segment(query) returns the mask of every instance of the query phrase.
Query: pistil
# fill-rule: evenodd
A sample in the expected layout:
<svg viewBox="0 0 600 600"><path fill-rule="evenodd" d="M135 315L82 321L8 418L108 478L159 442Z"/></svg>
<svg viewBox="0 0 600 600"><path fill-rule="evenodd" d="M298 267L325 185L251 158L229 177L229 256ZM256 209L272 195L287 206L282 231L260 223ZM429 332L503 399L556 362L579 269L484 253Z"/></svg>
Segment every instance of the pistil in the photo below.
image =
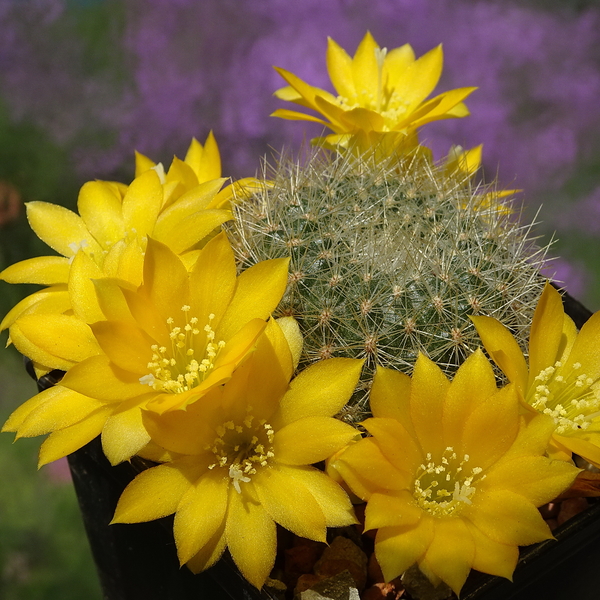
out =
<svg viewBox="0 0 600 600"><path fill-rule="evenodd" d="M273 447L274 433L272 426L264 420L257 420L251 413L250 407L246 417L242 422L227 421L216 428L217 436L212 444L205 448L213 452L216 460L207 467L211 470L218 468L226 469L236 492L241 493L241 484L250 482L252 477L261 468L267 467L274 457Z"/></svg>
<svg viewBox="0 0 600 600"><path fill-rule="evenodd" d="M467 469L466 465L471 458L466 453L459 462L458 456L452 447L447 447L443 453L439 464L433 461L432 456L429 452L426 457L427 462L420 465L414 485L414 495L420 507L433 516L450 516L465 506L472 503L471 499L476 492L476 488L473 484L484 479L486 475L480 476L482 470L479 466Z"/></svg>

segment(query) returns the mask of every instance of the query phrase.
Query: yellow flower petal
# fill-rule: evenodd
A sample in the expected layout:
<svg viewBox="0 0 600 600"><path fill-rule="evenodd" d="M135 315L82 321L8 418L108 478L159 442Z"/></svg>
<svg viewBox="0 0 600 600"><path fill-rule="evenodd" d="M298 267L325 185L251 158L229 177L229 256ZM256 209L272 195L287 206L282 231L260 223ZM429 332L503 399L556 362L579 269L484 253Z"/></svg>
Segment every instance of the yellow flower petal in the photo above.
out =
<svg viewBox="0 0 600 600"><path fill-rule="evenodd" d="M504 577L512 581L512 576L518 560L519 554L518 546L502 544L491 539L484 534L467 520L465 522L472 536L475 546L475 553L473 560L472 568L484 573Z"/></svg>
<svg viewBox="0 0 600 600"><path fill-rule="evenodd" d="M422 354L420 354L416 362L412 378L410 405L411 416L417 436L422 447L433 453L441 452L443 448L442 415L444 402L450 383L436 364Z"/></svg>
<svg viewBox="0 0 600 600"><path fill-rule="evenodd" d="M128 407L124 402L125 406L115 410L107 419L101 435L103 451L111 464L115 465L129 459L145 446L150 441L150 437L143 425L141 413L139 406Z"/></svg>
<svg viewBox="0 0 600 600"><path fill-rule="evenodd" d="M191 483L201 474L191 465L187 467L180 462L176 465L172 464L166 464L151 468L139 474L125 489L120 497L111 523L135 523L148 521L161 518L175 512L182 497L190 487Z"/></svg>
<svg viewBox="0 0 600 600"><path fill-rule="evenodd" d="M133 319L122 290L122 286L129 287L128 283L121 280L117 280L109 278L93 279L93 283L99 307L103 315L103 319L109 320L132 321Z"/></svg>
<svg viewBox="0 0 600 600"><path fill-rule="evenodd" d="M78 203L78 211L87 228L99 243L106 249L125 235L121 198L111 185L106 182L98 181L92 181L84 184L79 192Z"/></svg>
<svg viewBox="0 0 600 600"><path fill-rule="evenodd" d="M433 121L448 118L452 118L468 116L468 111L465 106L461 104L464 99L477 89L476 87L468 87L451 90L439 95L421 104L410 116L395 124L394 129L399 130L405 127L409 126L414 129Z"/></svg>
<svg viewBox="0 0 600 600"><path fill-rule="evenodd" d="M325 459L332 455L360 434L355 428L334 418L317 416L303 418L292 422L275 433L273 445L275 455L278 462L290 465L306 465L316 463Z"/></svg>
<svg viewBox="0 0 600 600"><path fill-rule="evenodd" d="M147 246L144 263L144 289L159 313L166 317L176 318L178 314L170 314L189 303L189 284L188 274L180 259L165 245L150 238Z"/></svg>
<svg viewBox="0 0 600 600"><path fill-rule="evenodd" d="M328 100L335 101L335 97L331 94L323 90L309 85L290 72L278 67L274 67L275 69L282 77L302 98L302 105L312 108L316 108L315 100L319 97L323 97ZM302 118L307 117L307 120L313 120L316 118L300 113L295 113ZM275 95L279 94L275 91Z"/></svg>
<svg viewBox="0 0 600 600"><path fill-rule="evenodd" d="M381 68L377 63L376 52L379 48L372 35L367 31L360 43L353 58L351 66L355 90L358 92L371 92L381 86L381 82L378 79L378 75Z"/></svg>
<svg viewBox="0 0 600 600"><path fill-rule="evenodd" d="M352 69L352 60L345 50L340 47L332 38L328 37L328 44L326 58L328 74L334 87L339 95L348 98L353 98L356 94L356 90L354 83ZM282 99L287 99L280 96L277 96Z"/></svg>
<svg viewBox="0 0 600 600"><path fill-rule="evenodd" d="M96 410L81 421L69 427L51 433L40 447L38 467L64 457L81 448L99 435L106 420L112 409L106 406Z"/></svg>
<svg viewBox="0 0 600 600"><path fill-rule="evenodd" d="M143 173L156 166L156 163L149 158L139 152L135 151L135 178L139 177Z"/></svg>
<svg viewBox="0 0 600 600"><path fill-rule="evenodd" d="M68 287L74 314L79 318L88 324L104 319L104 315L99 305L96 293L96 289L92 280L103 277L103 272L89 256L84 251L79 251L74 258L70 270Z"/></svg>
<svg viewBox="0 0 600 600"><path fill-rule="evenodd" d="M169 335L170 333L166 319L159 311L151 299L145 293L140 293L136 290L122 288L120 290L126 304L128 316L126 312L124 319L113 319L129 322L134 326L138 327L160 346L171 346L171 341Z"/></svg>
<svg viewBox="0 0 600 600"><path fill-rule="evenodd" d="M275 321L283 333L287 342L292 357L293 371L297 368L300 359L303 346L303 339L298 322L292 317L280 317Z"/></svg>
<svg viewBox="0 0 600 600"><path fill-rule="evenodd" d="M402 81L406 75L407 71L415 61L415 54L409 43L402 46L388 51L384 60L384 71L387 76L387 83L389 88L397 90L397 86L402 83Z"/></svg>
<svg viewBox="0 0 600 600"><path fill-rule="evenodd" d="M110 277L125 281L137 287L142 283L142 276L144 260L144 252L139 240L136 237L127 241L125 239L121 240L112 246L104 258L103 269L105 274Z"/></svg>
<svg viewBox="0 0 600 600"><path fill-rule="evenodd" d="M329 477L322 472L312 467L295 467L297 468L287 470L288 476L298 480L310 493L315 498L325 517L327 527L342 527L357 523L352 505L347 495L340 486Z"/></svg>
<svg viewBox="0 0 600 600"><path fill-rule="evenodd" d="M294 467L287 467L282 464L266 469L259 470L252 480L261 504L272 519L297 535L318 541L325 542L326 528L325 517L319 505L308 489L293 477Z"/></svg>
<svg viewBox="0 0 600 600"><path fill-rule="evenodd" d="M76 317L58 314L29 314L21 317L11 326L10 331L11 340L20 352L35 361L62 370L68 370L72 365L89 357L100 353L100 349L88 325Z"/></svg>
<svg viewBox="0 0 600 600"><path fill-rule="evenodd" d="M360 107L344 112L340 111L340 114L338 118L343 125L345 130L355 133L358 129L368 133L372 131L381 131L385 126L385 119L375 111ZM317 102L319 108L323 108L324 103Z"/></svg>
<svg viewBox="0 0 600 600"><path fill-rule="evenodd" d="M22 404L13 411L2 427L1 432L16 432L28 416L55 394L60 387L56 386L37 394Z"/></svg>
<svg viewBox="0 0 600 600"><path fill-rule="evenodd" d="M9 327L21 316L26 314L47 313L63 313L70 309L71 305L68 291L66 285L56 285L31 294L15 305L6 315L0 324L0 332Z"/></svg>
<svg viewBox="0 0 600 600"><path fill-rule="evenodd" d="M288 120L297 120L313 122L319 123L324 125L328 125L323 119L295 111L290 110L286 109L276 109L270 116L282 118Z"/></svg>
<svg viewBox="0 0 600 600"><path fill-rule="evenodd" d="M85 247L87 252L100 256L102 249L87 228L82 218L75 213L61 206L43 202L35 201L26 203L27 215L30 226L42 241L62 255L68 257L73 256L80 247Z"/></svg>
<svg viewBox="0 0 600 600"><path fill-rule="evenodd" d="M237 287L233 298L219 326L219 332L225 338L229 337L239 329L241 325L254 318L267 319L280 301L287 286L287 279L289 258L281 258L262 261L242 272L237 279Z"/></svg>
<svg viewBox="0 0 600 600"><path fill-rule="evenodd" d="M397 420L408 430L412 432L413 428L409 413L409 404L411 380L409 376L396 370L385 368L378 366L374 377L369 399L371 410L374 417L393 418Z"/></svg>
<svg viewBox="0 0 600 600"><path fill-rule="evenodd" d="M129 186L122 202L122 211L124 227L126 232L133 232L141 237L151 234L163 203L163 189L158 175L154 169L149 169L135 179Z"/></svg>
<svg viewBox="0 0 600 600"><path fill-rule="evenodd" d="M423 560L432 571L442 580L452 588L454 592L458 595L471 569L475 553L474 541L463 519L453 518L436 520L434 528L434 534Z"/></svg>
<svg viewBox="0 0 600 600"><path fill-rule="evenodd" d="M58 385L41 392L38 396L43 399L28 415L19 426L17 432L17 437L32 437L49 433L49 432L65 428L75 424L82 420L98 409L104 406L100 401L93 399Z"/></svg>
<svg viewBox="0 0 600 600"><path fill-rule="evenodd" d="M562 436L555 434L552 438L571 452L579 455L596 466L600 468L600 446L597 438L591 443L586 437L592 437L588 435L576 436Z"/></svg>
<svg viewBox="0 0 600 600"><path fill-rule="evenodd" d="M468 518L481 532L497 542L514 545L529 545L552 537L550 530L538 511L531 502L519 494L508 490L494 490L488 493L478 490L478 499L479 510L469 510ZM485 510L480 509L485 505Z"/></svg>
<svg viewBox="0 0 600 600"><path fill-rule="evenodd" d="M222 524L226 514L228 499L228 480L223 478L219 473L206 472L182 498L177 509L174 522L174 535L180 564L186 563L206 544Z"/></svg>
<svg viewBox="0 0 600 600"><path fill-rule="evenodd" d="M0 274L0 279L10 283L34 283L44 285L51 285L67 283L70 268L68 259L64 257L52 256L41 256L21 261L6 268Z"/></svg>
<svg viewBox="0 0 600 600"><path fill-rule="evenodd" d="M173 411L160 414L150 410L143 410L142 416L145 428L149 433L153 441L170 451L189 455L200 455L206 453L205 447L213 442L216 436L207 419L207 413L210 414L210 410L204 411L198 409L207 407L191 405L187 411ZM203 398L202 405L208 402L208 408L214 407L212 397L216 397L216 402L220 400L222 389L217 389Z"/></svg>
<svg viewBox="0 0 600 600"><path fill-rule="evenodd" d="M212 131L210 131L203 146L194 138L191 143L185 157L185 163L189 165L194 171L200 183L221 177L221 164L220 155L216 140Z"/></svg>
<svg viewBox="0 0 600 600"><path fill-rule="evenodd" d="M519 431L519 401L514 386L503 388L488 398L484 398L467 418L463 426L462 437L462 446L456 451L460 454L469 454L472 465L485 469L506 453L515 440Z"/></svg>
<svg viewBox="0 0 600 600"><path fill-rule="evenodd" d="M174 157L166 175L166 179L167 185L171 183L175 183L183 187L183 189L191 189L199 184L198 179L193 169L188 164L176 157Z"/></svg>
<svg viewBox="0 0 600 600"><path fill-rule="evenodd" d="M486 477L478 487L491 493L496 489L507 489L525 497L533 504L538 507L554 499L570 486L576 477L577 471L570 463L561 461L552 461L546 457L540 456L528 456L506 461L500 461L486 472ZM535 479L531 476L535 472Z"/></svg>
<svg viewBox="0 0 600 600"><path fill-rule="evenodd" d="M363 361L355 359L343 358L334 358L318 362L300 372L296 378L291 382L289 390L281 400L280 409L282 423L289 423L310 416L319 416L330 417L337 413L354 391L362 368Z"/></svg>
<svg viewBox="0 0 600 600"><path fill-rule="evenodd" d="M85 360L73 366L61 381L61 386L102 401L109 402L115 402L127 400L136 396L149 393L149 388L139 383L139 374L128 372L111 362L107 355L102 354Z"/></svg>
<svg viewBox="0 0 600 600"><path fill-rule="evenodd" d="M562 335L564 311L560 294L547 282L538 302L531 327L529 343L529 367L532 378L543 369L555 363L557 357Z"/></svg>
<svg viewBox="0 0 600 600"><path fill-rule="evenodd" d="M402 77L397 79L395 83L394 90L396 94L407 102L409 111L413 110L426 98L432 93L438 82L442 73L443 59L443 53L442 46L439 45L408 65Z"/></svg>
<svg viewBox="0 0 600 600"><path fill-rule="evenodd" d="M156 342L138 327L130 323L115 321L100 321L91 326L98 343L103 351L116 366L127 371L141 375L147 374L148 364L152 355L151 346Z"/></svg>
<svg viewBox="0 0 600 600"><path fill-rule="evenodd" d="M334 463L335 468L342 476L345 481L355 494L364 500L368 500L372 494L378 491L407 489L412 482L411 477L395 468L383 455L373 438L365 438L357 443L349 446Z"/></svg>
<svg viewBox="0 0 600 600"><path fill-rule="evenodd" d="M527 421L521 416L520 423L520 428L516 439L511 447L504 456L502 460L511 460L515 458L540 455L544 454L549 442L551 435L555 428L555 424L551 418L544 415L539 414Z"/></svg>
<svg viewBox="0 0 600 600"><path fill-rule="evenodd" d="M365 511L365 531L387 527L406 527L408 528L416 526L424 514L423 510L416 505L413 495L404 489L393 494L372 493Z"/></svg>
<svg viewBox="0 0 600 600"><path fill-rule="evenodd" d="M376 438L376 442L378 447L390 463L397 467L401 465L404 469L412 471L417 469L418 465L423 461L424 457L419 447L415 444L414 437L408 434L400 422L390 418L373 418L365 421L362 424L368 432Z"/></svg>
<svg viewBox="0 0 600 600"><path fill-rule="evenodd" d="M232 219L232 214L229 210L211 209L206 209L195 213L176 223L171 230L165 230L160 235L156 235L156 239L166 244L175 252L179 254L194 247L199 242L226 222Z"/></svg>
<svg viewBox="0 0 600 600"><path fill-rule="evenodd" d="M263 335L258 338L255 349L244 362L241 369L248 369L246 376L237 370L232 379L224 389L222 405L234 413L236 404L241 411L245 411L246 405L252 407L255 414L272 422L272 415L288 387L293 371L290 352L283 334L275 321L271 319L267 324ZM245 402L240 402L241 398L245 398ZM239 417L244 418L243 412Z"/></svg>
<svg viewBox="0 0 600 600"><path fill-rule="evenodd" d="M162 234L173 230L177 223L191 216L208 208L218 208L212 205L215 197L222 187L227 178L220 178L196 184L188 189L182 194L170 205L162 210L157 220L153 236L159 238Z"/></svg>
<svg viewBox="0 0 600 600"><path fill-rule="evenodd" d="M600 335L600 311L593 314L582 327L572 347L569 357L569 362L574 363L580 362L588 377L596 381L600 378L600 350L597 342Z"/></svg>
<svg viewBox="0 0 600 600"><path fill-rule="evenodd" d="M225 533L225 528L226 523L225 520L213 535L196 554L185 565L195 574L199 573L213 566L221 557L227 545L227 539Z"/></svg>
<svg viewBox="0 0 600 600"><path fill-rule="evenodd" d="M226 529L227 544L233 560L245 578L257 588L261 588L273 567L276 553L276 529L274 521L261 504L254 503L243 494L239 494L230 486L229 495L229 508Z"/></svg>
<svg viewBox="0 0 600 600"><path fill-rule="evenodd" d="M460 434L468 417L482 404L486 403L488 398L497 392L496 379L491 365L479 349L467 358L451 382L443 409L444 435L447 441L446 446L453 444L455 440L460 439ZM472 384L477 380L477 385Z"/></svg>
<svg viewBox="0 0 600 600"><path fill-rule="evenodd" d="M390 581L401 574L423 557L434 535L433 519L424 516L414 527L407 526L403 527L387 527L379 530L376 537L375 546L375 554L386 581Z"/></svg>
<svg viewBox="0 0 600 600"><path fill-rule="evenodd" d="M214 322L217 328L227 307L233 296L236 285L236 268L234 254L225 234L221 233L207 243L201 251L197 261L190 275L190 303L194 308L195 315L202 322L207 322L209 315L214 314Z"/></svg>
<svg viewBox="0 0 600 600"><path fill-rule="evenodd" d="M227 220L231 219L231 215L228 211L218 210L211 205L225 180L221 178L206 182L195 186L183 194L159 215L152 235L156 239L166 244L177 253L182 252L198 242L219 225ZM194 232L194 226L199 230Z"/></svg>

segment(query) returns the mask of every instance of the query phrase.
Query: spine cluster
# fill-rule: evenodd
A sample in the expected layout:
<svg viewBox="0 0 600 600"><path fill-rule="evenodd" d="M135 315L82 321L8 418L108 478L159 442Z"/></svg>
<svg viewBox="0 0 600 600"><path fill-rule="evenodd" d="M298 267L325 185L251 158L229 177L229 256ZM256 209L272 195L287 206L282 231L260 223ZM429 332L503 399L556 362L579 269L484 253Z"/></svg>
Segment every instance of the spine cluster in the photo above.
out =
<svg viewBox="0 0 600 600"><path fill-rule="evenodd" d="M275 316L294 316L299 322L305 341L300 367L335 356L367 358L362 391L357 393L343 415L353 422L369 413L365 394L377 364L410 373L420 351L433 360L450 376L481 343L468 315L491 315L507 325L525 349L531 319L544 282L540 275L546 249L539 249L530 234L531 224L523 227L513 209L499 203L493 189L472 186L469 179L447 173L419 154L403 161L378 162L341 155L317 153L303 165L288 159L280 162L263 188L235 204L236 217L230 233L243 269L262 260L291 255L289 286Z"/></svg>

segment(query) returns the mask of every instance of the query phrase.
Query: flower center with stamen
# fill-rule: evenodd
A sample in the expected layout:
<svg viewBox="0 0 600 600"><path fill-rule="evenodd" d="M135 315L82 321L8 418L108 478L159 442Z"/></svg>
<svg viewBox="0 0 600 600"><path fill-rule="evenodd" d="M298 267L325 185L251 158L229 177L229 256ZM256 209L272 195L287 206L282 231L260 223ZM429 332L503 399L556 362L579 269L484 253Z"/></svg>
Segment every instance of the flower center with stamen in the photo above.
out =
<svg viewBox="0 0 600 600"><path fill-rule="evenodd" d="M273 447L274 431L270 424L264 420L258 420L251 414L250 408L246 417L242 422L228 421L216 428L217 436L212 445L205 448L215 455L215 462L209 465L210 470L217 468L225 469L237 493L241 493L240 483L249 483L252 477L261 468L267 467L274 457Z"/></svg>
<svg viewBox="0 0 600 600"><path fill-rule="evenodd" d="M363 89L358 91L353 101L346 97L340 95L337 98L338 105L344 110L349 111L361 107L377 112L382 116L385 122L383 127L383 131L390 131L398 121L400 121L406 114L410 105L409 101L402 97L395 91L388 88L386 78L384 72L384 65L387 52L387 48L376 48L374 49L377 66L377 89L375 93L370 89Z"/></svg>
<svg viewBox="0 0 600 600"><path fill-rule="evenodd" d="M452 447L446 447L438 465L433 459L429 452L426 457L426 462L420 465L414 485L414 495L419 506L434 517L450 516L473 502L471 499L477 489L473 484L484 479L486 475L480 476L482 469L478 467L468 468L469 455L465 454L460 460Z"/></svg>
<svg viewBox="0 0 600 600"><path fill-rule="evenodd" d="M535 383L528 393L527 400L530 405L537 410L552 417L557 425L556 434L567 434L575 431L587 429L593 420L600 416L600 389L598 385L598 379L594 380L586 374L581 372L582 366L579 362L575 362L569 367L558 361L553 365L543 370L535 377Z"/></svg>
<svg viewBox="0 0 600 600"><path fill-rule="evenodd" d="M343 96L338 96L337 101L340 108L347 111L361 107L377 112L382 116L385 122L383 127L383 131L390 131L396 123L406 116L410 103L398 95L395 91L390 93L385 85L375 94L369 91L363 90L358 93L354 102Z"/></svg>
<svg viewBox="0 0 600 600"><path fill-rule="evenodd" d="M225 341L215 341L215 333L211 325L215 314L209 314L208 322L202 329L198 327L198 317L189 318L188 313L191 307L184 305L181 309L185 316L185 326L176 326L173 318L169 317L167 321L169 328L170 347L151 345L152 359L147 366L150 372L139 379L140 383L148 385L158 391L173 393L180 393L188 391L203 382L214 368L216 358L225 345Z"/></svg>
<svg viewBox="0 0 600 600"><path fill-rule="evenodd" d="M68 260L69 264L72 264L73 261L80 249L89 254L89 251L86 251L86 248L89 248L89 243L84 238L79 242L73 242L68 245L70 249L73 253L71 257ZM93 258L93 254L91 257Z"/></svg>

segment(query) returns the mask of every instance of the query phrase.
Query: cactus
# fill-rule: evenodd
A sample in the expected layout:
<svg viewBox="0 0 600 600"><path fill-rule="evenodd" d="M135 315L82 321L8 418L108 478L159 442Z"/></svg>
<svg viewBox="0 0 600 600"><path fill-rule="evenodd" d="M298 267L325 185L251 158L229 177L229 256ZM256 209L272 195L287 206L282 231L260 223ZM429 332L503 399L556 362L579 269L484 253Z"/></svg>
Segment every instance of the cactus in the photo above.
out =
<svg viewBox="0 0 600 600"><path fill-rule="evenodd" d="M520 225L513 211L500 204L488 188L474 186L468 177L445 173L442 165L434 165L425 154L417 154L402 160L377 161L321 152L313 154L305 164L282 159L262 189L237 202L231 236L243 268L265 259L291 255L289 286L275 316L292 315L299 321L305 340L300 367L334 356L366 358L362 387L341 416L354 423L369 414L367 391L376 364L410 373L419 352L423 352L450 375L481 344L468 315L482 314L496 317L514 332L524 349L536 301L545 283L539 272L545 261L546 248L538 248L530 234L531 225Z"/></svg>

